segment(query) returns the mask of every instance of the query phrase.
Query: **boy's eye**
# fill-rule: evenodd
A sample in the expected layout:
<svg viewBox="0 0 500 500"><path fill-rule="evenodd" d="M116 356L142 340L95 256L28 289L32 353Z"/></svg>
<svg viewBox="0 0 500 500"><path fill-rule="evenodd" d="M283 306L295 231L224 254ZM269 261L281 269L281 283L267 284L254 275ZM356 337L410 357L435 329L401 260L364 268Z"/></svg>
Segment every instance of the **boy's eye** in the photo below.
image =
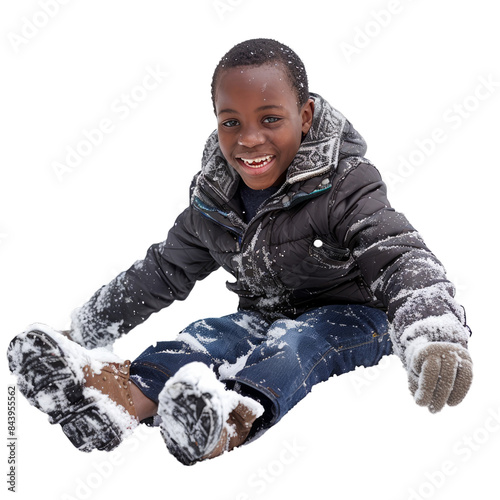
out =
<svg viewBox="0 0 500 500"><path fill-rule="evenodd" d="M279 121L281 119L277 117L266 117L264 120L265 123L275 123Z"/></svg>
<svg viewBox="0 0 500 500"><path fill-rule="evenodd" d="M238 125L238 121L233 119L232 120L224 121L222 125L229 128L234 127Z"/></svg>

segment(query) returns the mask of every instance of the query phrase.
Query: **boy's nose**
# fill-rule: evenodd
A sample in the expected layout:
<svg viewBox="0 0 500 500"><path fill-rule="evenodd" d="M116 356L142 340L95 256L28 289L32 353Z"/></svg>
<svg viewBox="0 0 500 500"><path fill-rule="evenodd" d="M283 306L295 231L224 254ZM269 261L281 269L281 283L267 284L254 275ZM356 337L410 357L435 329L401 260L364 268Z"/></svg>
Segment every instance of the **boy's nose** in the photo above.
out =
<svg viewBox="0 0 500 500"><path fill-rule="evenodd" d="M241 132L238 138L238 145L243 146L248 148L252 148L256 146L264 144L266 141L264 134L256 128L251 128L253 129L248 129Z"/></svg>

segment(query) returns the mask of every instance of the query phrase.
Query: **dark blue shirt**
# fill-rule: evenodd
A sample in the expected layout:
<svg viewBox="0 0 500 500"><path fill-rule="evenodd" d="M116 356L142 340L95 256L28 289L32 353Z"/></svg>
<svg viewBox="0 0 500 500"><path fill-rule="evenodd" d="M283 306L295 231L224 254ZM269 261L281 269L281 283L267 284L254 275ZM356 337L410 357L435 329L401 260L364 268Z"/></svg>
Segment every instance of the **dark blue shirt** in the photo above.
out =
<svg viewBox="0 0 500 500"><path fill-rule="evenodd" d="M239 187L239 193L243 208L244 221L248 223L256 214L259 208L265 201L279 190L280 186L274 186L261 190L255 190L248 187L245 183L241 181Z"/></svg>

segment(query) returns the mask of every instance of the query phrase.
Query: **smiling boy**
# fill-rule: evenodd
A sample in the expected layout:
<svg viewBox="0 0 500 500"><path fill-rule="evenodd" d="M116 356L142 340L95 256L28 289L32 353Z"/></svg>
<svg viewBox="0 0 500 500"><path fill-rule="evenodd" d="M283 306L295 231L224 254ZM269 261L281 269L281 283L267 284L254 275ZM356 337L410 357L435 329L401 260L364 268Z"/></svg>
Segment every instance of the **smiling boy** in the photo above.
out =
<svg viewBox="0 0 500 500"><path fill-rule="evenodd" d="M212 98L218 126L205 145L201 169L191 185L191 204L179 217L163 243L152 245L144 258L101 289L72 316L72 330L64 335L36 324L11 342L8 354L10 366L24 395L62 429L75 446L84 451L114 449L140 422L158 423L169 451L185 465L216 456L254 439L273 426L318 383L361 366L372 366L394 350L407 370L410 389L417 403L434 412L463 401L472 381L472 364L467 348L469 333L462 307L455 301L453 285L447 280L443 267L403 215L391 209L380 174L364 156L366 144L345 117L319 95L309 93L305 68L296 54L281 43L265 38L239 43L222 58L213 75ZM193 322L173 340L156 343L131 363L112 358L110 352L92 348L106 346L175 300L185 300L195 283L221 267L234 277L226 286L240 297L238 311L232 315Z"/></svg>

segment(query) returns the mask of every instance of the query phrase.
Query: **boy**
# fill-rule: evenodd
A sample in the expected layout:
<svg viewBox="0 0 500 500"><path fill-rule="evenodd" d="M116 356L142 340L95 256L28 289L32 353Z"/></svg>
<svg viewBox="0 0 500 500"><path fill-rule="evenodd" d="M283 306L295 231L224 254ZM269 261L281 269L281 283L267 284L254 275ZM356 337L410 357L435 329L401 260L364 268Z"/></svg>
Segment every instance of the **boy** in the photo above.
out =
<svg viewBox="0 0 500 500"><path fill-rule="evenodd" d="M37 324L11 341L8 354L11 369L17 376L20 389L30 402L49 415L50 422L59 424L72 443L83 451L112 450L141 422L158 423L169 451L185 465L212 458L254 439L276 423L318 383L361 366L371 366L394 350L408 371L410 389L417 403L435 412L462 401L472 381L472 364L467 348L469 333L462 308L453 300L454 290L441 265L405 218L390 207L379 172L364 157L366 143L343 116L319 95L309 93L306 73L301 60L291 49L273 40L257 39L237 44L222 58L212 77L212 98L218 126L205 145L201 169L191 185L191 204L178 218L164 243L152 245L144 258L101 289L72 316L72 329L63 335ZM190 325L173 341L157 342L131 363L113 358L109 351L95 348L106 346L148 318L150 314L187 297L194 284L221 266L236 279L226 286L239 295L239 311L226 317L201 320Z"/></svg>

